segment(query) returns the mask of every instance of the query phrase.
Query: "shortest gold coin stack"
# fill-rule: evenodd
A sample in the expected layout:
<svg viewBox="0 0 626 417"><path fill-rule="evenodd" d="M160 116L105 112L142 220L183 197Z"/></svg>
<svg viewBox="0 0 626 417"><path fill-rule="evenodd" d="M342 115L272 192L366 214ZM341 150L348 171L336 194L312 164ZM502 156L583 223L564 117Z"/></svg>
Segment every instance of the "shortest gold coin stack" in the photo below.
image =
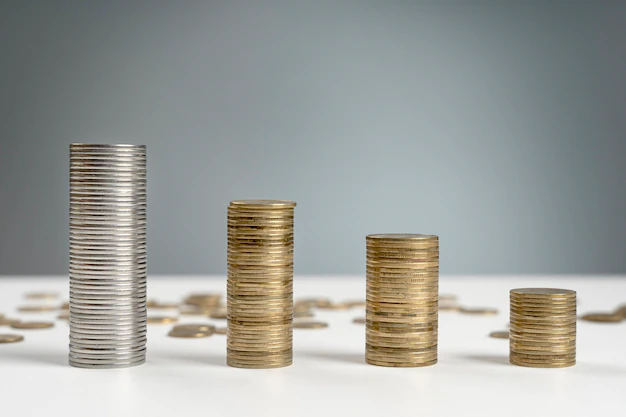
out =
<svg viewBox="0 0 626 417"><path fill-rule="evenodd" d="M525 288L510 290L510 363L515 365L539 368L559 368L573 366L576 361L576 292L571 290L544 288Z"/></svg>
<svg viewBox="0 0 626 417"><path fill-rule="evenodd" d="M369 364L392 367L413 367L433 365L437 362L439 241L437 236L414 234L386 234L382 235L370 235L366 237L367 255L366 330L366 360Z"/></svg>
<svg viewBox="0 0 626 417"><path fill-rule="evenodd" d="M293 301L293 248L294 202L273 200L249 200L247 201L232 201L228 209L228 250L227 315L228 322L227 339L227 364L234 367L245 368L276 368L292 365Z"/></svg>

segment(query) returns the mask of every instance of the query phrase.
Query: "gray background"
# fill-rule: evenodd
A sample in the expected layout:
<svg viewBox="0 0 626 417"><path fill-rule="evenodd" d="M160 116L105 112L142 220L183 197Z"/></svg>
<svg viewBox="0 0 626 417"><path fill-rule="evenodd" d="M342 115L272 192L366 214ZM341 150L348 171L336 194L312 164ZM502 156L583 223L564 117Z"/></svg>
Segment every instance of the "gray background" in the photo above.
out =
<svg viewBox="0 0 626 417"><path fill-rule="evenodd" d="M364 270L364 235L383 232L419 232L440 234L443 273L626 273L626 167L623 160L626 153L626 2L526 1L400 2L382 1L40 1L2 1L0 8L0 243L0 273L66 273L68 260L68 144L72 142L141 143L148 145L149 187L149 261L151 273L200 273L225 271L226 206L232 198L275 198L296 200L296 271L300 273L357 273Z"/></svg>

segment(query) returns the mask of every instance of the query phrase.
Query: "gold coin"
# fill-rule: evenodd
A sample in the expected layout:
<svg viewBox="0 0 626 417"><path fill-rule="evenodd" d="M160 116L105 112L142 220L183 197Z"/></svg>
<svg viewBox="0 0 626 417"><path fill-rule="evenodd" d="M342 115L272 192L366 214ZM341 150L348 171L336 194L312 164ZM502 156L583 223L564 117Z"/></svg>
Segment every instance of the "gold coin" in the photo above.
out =
<svg viewBox="0 0 626 417"><path fill-rule="evenodd" d="M167 303L153 302L152 304L148 306L148 308L157 309L177 309L179 308L179 304L175 303Z"/></svg>
<svg viewBox="0 0 626 417"><path fill-rule="evenodd" d="M181 324L173 327L172 330L181 331L193 331L198 332L211 333L215 331L215 326L210 324Z"/></svg>
<svg viewBox="0 0 626 417"><path fill-rule="evenodd" d="M304 329L314 329L327 328L328 324L324 322L306 321L294 321L293 326L293 328Z"/></svg>
<svg viewBox="0 0 626 417"><path fill-rule="evenodd" d="M504 339L509 339L509 331L494 331L489 334L489 337L493 338Z"/></svg>
<svg viewBox="0 0 626 417"><path fill-rule="evenodd" d="M350 308L351 307L347 304L343 303L332 303L328 304L318 306L319 309L330 310L346 310Z"/></svg>
<svg viewBox="0 0 626 417"><path fill-rule="evenodd" d="M19 320L15 319L10 319L6 317L2 316L4 317L0 317L0 326L9 326L15 323L19 322Z"/></svg>
<svg viewBox="0 0 626 417"><path fill-rule="evenodd" d="M179 313L182 315L197 315L206 316L215 308L211 307L203 307L192 305L181 305L179 308Z"/></svg>
<svg viewBox="0 0 626 417"><path fill-rule="evenodd" d="M215 310L209 314L209 317L215 319L226 319L227 317L227 309L223 308L221 308L216 310Z"/></svg>
<svg viewBox="0 0 626 417"><path fill-rule="evenodd" d="M217 327L214 331L215 334L222 335L226 335L227 333L227 328L225 327Z"/></svg>
<svg viewBox="0 0 626 417"><path fill-rule="evenodd" d="M612 323L620 322L625 319L621 314L613 313L588 313L581 316L581 319L587 321L599 322Z"/></svg>
<svg viewBox="0 0 626 417"><path fill-rule="evenodd" d="M24 338L22 335L12 334L0 334L0 344L10 343L14 343L19 342L24 340Z"/></svg>
<svg viewBox="0 0 626 417"><path fill-rule="evenodd" d="M18 311L21 312L48 312L57 311L58 307L57 306L35 305L24 305L26 306L22 306L18 307Z"/></svg>
<svg viewBox="0 0 626 417"><path fill-rule="evenodd" d="M616 314L621 315L625 320L626 318L626 304L620 306L615 310L614 314Z"/></svg>
<svg viewBox="0 0 626 417"><path fill-rule="evenodd" d="M36 321L29 322L25 322L19 321L11 324L11 327L17 329L45 329L49 328L54 327L54 323L52 322L34 322Z"/></svg>
<svg viewBox="0 0 626 417"><path fill-rule="evenodd" d="M303 299L299 299L296 301L296 305L300 306L311 307L324 307L324 306L332 304L332 303L329 299L325 298L307 298Z"/></svg>
<svg viewBox="0 0 626 417"><path fill-rule="evenodd" d="M221 298L221 294L217 293L196 293L191 295L184 299L186 304L200 306L214 306L220 303Z"/></svg>
<svg viewBox="0 0 626 417"><path fill-rule="evenodd" d="M347 308L364 308L366 304L365 300L348 300L348 301L341 302L349 307Z"/></svg>
<svg viewBox="0 0 626 417"><path fill-rule="evenodd" d="M54 299L58 298L59 294L56 292L28 292L25 294L25 298L30 299Z"/></svg>
<svg viewBox="0 0 626 417"><path fill-rule="evenodd" d="M366 322L366 318L362 317L357 317L352 320L353 323L358 324L365 324Z"/></svg>
<svg viewBox="0 0 626 417"><path fill-rule="evenodd" d="M147 319L147 323L152 324L167 324L174 323L178 321L178 317L157 316L149 316Z"/></svg>
<svg viewBox="0 0 626 417"><path fill-rule="evenodd" d="M310 318L314 317L314 313L310 311L294 311L293 316L295 318Z"/></svg>
<svg viewBox="0 0 626 417"><path fill-rule="evenodd" d="M62 311L57 317L57 319L62 320L69 320L69 311Z"/></svg>
<svg viewBox="0 0 626 417"><path fill-rule="evenodd" d="M459 311L464 314L483 315L493 315L498 314L498 310L497 309L489 308L476 308L460 307Z"/></svg>
<svg viewBox="0 0 626 417"><path fill-rule="evenodd" d="M168 334L169 337L180 338L203 338L211 336L213 333L212 331L208 332L195 330L191 329L179 329L173 328Z"/></svg>

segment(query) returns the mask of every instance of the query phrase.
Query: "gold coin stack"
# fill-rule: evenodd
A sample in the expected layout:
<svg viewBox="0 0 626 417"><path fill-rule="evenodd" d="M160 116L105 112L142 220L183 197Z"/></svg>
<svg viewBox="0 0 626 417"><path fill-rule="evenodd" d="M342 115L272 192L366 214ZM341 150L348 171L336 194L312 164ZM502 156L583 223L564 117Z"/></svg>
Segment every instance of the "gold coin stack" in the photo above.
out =
<svg viewBox="0 0 626 417"><path fill-rule="evenodd" d="M228 211L228 256L227 311L228 326L227 337L227 365L240 368L277 368L292 365L293 303L293 274L294 214L295 202L278 200L231 201Z"/></svg>
<svg viewBox="0 0 626 417"><path fill-rule="evenodd" d="M434 365L437 361L439 240L437 236L417 234L382 234L366 236L367 254L366 329L366 362L373 365L393 367L414 367Z"/></svg>
<svg viewBox="0 0 626 417"><path fill-rule="evenodd" d="M515 365L539 368L559 368L573 366L576 361L576 292L571 290L544 288L525 288L510 290L510 363Z"/></svg>

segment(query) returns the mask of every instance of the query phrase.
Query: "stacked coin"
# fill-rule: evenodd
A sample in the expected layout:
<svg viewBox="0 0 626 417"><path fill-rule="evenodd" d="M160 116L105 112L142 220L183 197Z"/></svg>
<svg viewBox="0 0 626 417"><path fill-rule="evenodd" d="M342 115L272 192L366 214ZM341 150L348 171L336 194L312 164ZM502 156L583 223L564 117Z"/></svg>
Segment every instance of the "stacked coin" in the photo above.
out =
<svg viewBox="0 0 626 417"><path fill-rule="evenodd" d="M576 292L571 290L544 288L511 289L510 294L510 363L515 365L540 368L560 368L574 365L576 360Z"/></svg>
<svg viewBox="0 0 626 417"><path fill-rule="evenodd" d="M293 282L293 244L294 240L293 227L295 202L271 200L250 200L248 201L232 201L228 209L228 260L227 305L228 332L227 337L227 362L230 366L244 368L274 368L287 366L292 363Z"/></svg>
<svg viewBox="0 0 626 417"><path fill-rule="evenodd" d="M368 364L393 367L413 367L434 365L437 361L439 240L437 236L416 234L383 234L366 236L367 254L366 331L366 360Z"/></svg>
<svg viewBox="0 0 626 417"><path fill-rule="evenodd" d="M71 144L70 150L70 346L69 362L72 366L91 368L117 368L138 365L145 361L146 341L146 148L142 145L105 145Z"/></svg>

